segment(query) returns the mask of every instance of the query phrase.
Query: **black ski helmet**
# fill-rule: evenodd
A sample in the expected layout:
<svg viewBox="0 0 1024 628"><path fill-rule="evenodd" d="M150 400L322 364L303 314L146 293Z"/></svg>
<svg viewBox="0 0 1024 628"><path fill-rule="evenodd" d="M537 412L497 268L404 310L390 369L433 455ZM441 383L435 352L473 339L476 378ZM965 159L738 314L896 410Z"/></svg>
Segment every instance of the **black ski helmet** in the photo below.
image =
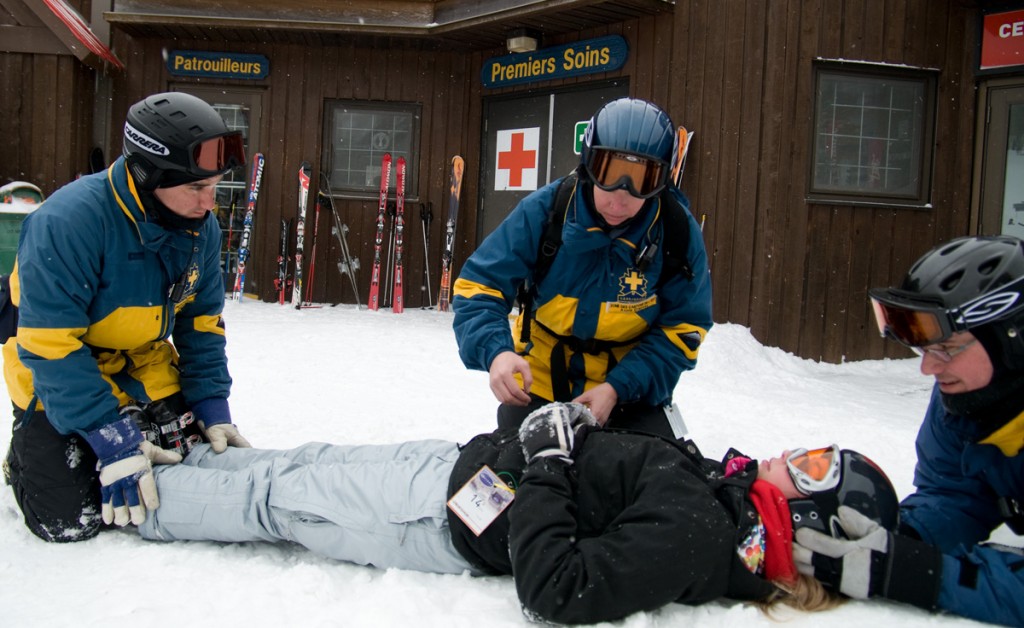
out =
<svg viewBox="0 0 1024 628"><path fill-rule="evenodd" d="M889 479L879 466L866 456L853 450L842 449L840 453L841 459L839 483L831 489L811 493L805 497L788 500L794 531L806 527L837 538L848 538L838 521L838 507L843 506L851 507L891 531L896 531L899 519L899 502L896 492Z"/></svg>
<svg viewBox="0 0 1024 628"><path fill-rule="evenodd" d="M592 118L584 134L580 160L580 171L593 180L595 175L592 170L595 150L602 149L633 155L660 162L663 166L658 174L656 194L667 182L677 156L677 131L670 117L656 105L640 99L622 98L605 103Z"/></svg>
<svg viewBox="0 0 1024 628"><path fill-rule="evenodd" d="M168 92L149 96L130 107L124 127L123 152L136 185L142 190L152 190L158 187L170 187L223 174L245 163L242 134L238 131L231 131L216 110L203 100L184 92Z"/></svg>
<svg viewBox="0 0 1024 628"><path fill-rule="evenodd" d="M872 298L887 304L902 304L912 308L915 303L930 304L938 309L952 313L944 323L948 328L947 336L956 331L971 331L983 344L997 369L1001 363L1012 370L1024 370L1024 241L1012 235L962 237L933 248L915 262L899 287L871 291Z"/></svg>

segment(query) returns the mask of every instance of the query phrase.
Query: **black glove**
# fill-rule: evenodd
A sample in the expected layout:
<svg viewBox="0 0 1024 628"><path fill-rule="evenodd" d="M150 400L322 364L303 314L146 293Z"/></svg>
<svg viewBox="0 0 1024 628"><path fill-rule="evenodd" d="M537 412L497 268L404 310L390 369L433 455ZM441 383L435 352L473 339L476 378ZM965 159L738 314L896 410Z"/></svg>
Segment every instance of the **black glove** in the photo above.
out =
<svg viewBox="0 0 1024 628"><path fill-rule="evenodd" d="M585 425L597 425L597 421L583 404L555 402L544 406L531 413L524 421L519 430L519 435L524 454L528 463L538 458L557 457L568 463L572 463L572 455L576 432Z"/></svg>
<svg viewBox="0 0 1024 628"><path fill-rule="evenodd" d="M857 600L876 596L911 604L929 610L935 609L941 583L942 555L937 549L919 540L893 534L853 508L842 506L838 510L839 523L850 538L840 539L806 528L796 530L793 550L795 562L800 573L812 576L829 587Z"/></svg>

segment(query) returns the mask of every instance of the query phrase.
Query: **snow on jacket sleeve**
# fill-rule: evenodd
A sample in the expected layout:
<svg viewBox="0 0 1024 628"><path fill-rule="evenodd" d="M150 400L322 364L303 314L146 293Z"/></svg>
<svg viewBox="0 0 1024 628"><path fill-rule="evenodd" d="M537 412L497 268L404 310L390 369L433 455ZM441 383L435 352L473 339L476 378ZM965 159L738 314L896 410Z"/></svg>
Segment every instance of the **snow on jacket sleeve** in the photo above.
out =
<svg viewBox="0 0 1024 628"><path fill-rule="evenodd" d="M454 329L461 359L467 368L488 371L493 360L499 353L515 350L508 319L519 285L531 274L535 264L548 210L554 200L559 180L525 197L509 215L481 244L465 263L453 287Z"/></svg>
<svg viewBox="0 0 1024 628"><path fill-rule="evenodd" d="M688 210L685 215L690 224L689 233L688 260L693 273L692 281L681 274L667 280L658 289L658 297L661 310L652 327L641 340L608 374L607 380L615 389L621 402L644 401L650 403L660 403L670 400L682 372L695 367L700 344L712 326L712 296L710 274L700 227ZM683 197L684 204L688 209L688 201Z"/></svg>
<svg viewBox="0 0 1024 628"><path fill-rule="evenodd" d="M938 603L939 608L961 616L985 622L1018 626L1024 625L1024 559L1019 550L1005 551L990 546L977 546L967 551L962 550L943 556L943 571Z"/></svg>
<svg viewBox="0 0 1024 628"><path fill-rule="evenodd" d="M232 382L227 366L225 329L222 314L225 293L219 260L221 236L220 227L211 215L204 223L202 243L200 252L202 269L194 298L188 299L176 315L173 333L173 342L179 354L180 384L186 402L207 425L231 421L227 400Z"/></svg>
<svg viewBox="0 0 1024 628"><path fill-rule="evenodd" d="M704 482L682 469L667 443L640 445L634 436L593 434L588 437L582 457L578 455L573 478L573 466L556 459L537 460L529 465L516 494L516 500L509 515L509 543L518 596L527 611L551 621L563 623L589 623L614 620L636 612L651 610L675 601L698 604L724 596L735 551L732 542L735 528ZM593 449L597 440L603 447Z"/></svg>

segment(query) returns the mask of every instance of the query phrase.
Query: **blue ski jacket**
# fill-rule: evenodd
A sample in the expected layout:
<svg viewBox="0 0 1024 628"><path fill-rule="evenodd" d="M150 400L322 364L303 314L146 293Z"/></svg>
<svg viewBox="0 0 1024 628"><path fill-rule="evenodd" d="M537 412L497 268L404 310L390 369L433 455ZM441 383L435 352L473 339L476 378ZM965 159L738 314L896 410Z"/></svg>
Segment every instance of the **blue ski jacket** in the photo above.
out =
<svg viewBox="0 0 1024 628"><path fill-rule="evenodd" d="M913 481L918 490L901 502L901 527L910 526L924 540L943 552L943 570L938 606L955 614L987 622L1024 626L1024 554L990 545L981 545L1005 520L999 504L1002 497L1024 505L1024 412L991 436L977 443L974 423L962 417L948 414L943 406L939 390L936 385L916 443L918 460Z"/></svg>
<svg viewBox="0 0 1024 628"><path fill-rule="evenodd" d="M555 349L564 350L572 398L605 381L614 387L620 404L639 402L655 406L669 403L681 372L695 367L699 347L712 325L710 274L700 228L691 215L687 198L673 187L690 223L688 255L693 280L679 273L658 284L664 265L664 242L645 271L637 268L637 254L653 241L660 242L663 226L660 196L649 200L640 213L623 228L607 231L599 225L579 182L564 212L563 242L545 277L536 288L535 316L528 345L519 338L525 315L520 312L511 331L508 319L520 284L532 277L548 215L560 181L556 181L525 197L467 261L453 287L454 328L461 357L467 368L487 371L497 354L513 350L525 356L533 374L532 394L555 401L551 366Z"/></svg>
<svg viewBox="0 0 1024 628"><path fill-rule="evenodd" d="M224 286L220 265L221 230L211 212L196 231L165 229L147 215L122 157L103 173L86 176L58 190L24 221L11 286L12 301L19 307L18 335L3 346L4 374L11 400L20 409L43 409L57 432L85 434L119 419L118 408L129 401L151 402L181 391L190 408L207 426L231 421L227 400L232 380L228 374L223 319ZM182 278L185 290L178 304L171 301L169 288Z"/></svg>

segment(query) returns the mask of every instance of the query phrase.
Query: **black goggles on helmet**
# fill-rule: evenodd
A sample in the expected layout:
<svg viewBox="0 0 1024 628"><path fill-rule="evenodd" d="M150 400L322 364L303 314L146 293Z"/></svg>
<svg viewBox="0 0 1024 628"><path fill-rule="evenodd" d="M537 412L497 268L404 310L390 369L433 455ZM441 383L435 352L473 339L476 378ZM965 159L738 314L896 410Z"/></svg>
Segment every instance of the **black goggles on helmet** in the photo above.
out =
<svg viewBox="0 0 1024 628"><path fill-rule="evenodd" d="M191 148L191 157L193 166L192 174L214 176L245 164L244 140L240 131L197 142Z"/></svg>
<svg viewBox="0 0 1024 628"><path fill-rule="evenodd" d="M953 335L992 321L1001 319L1024 308L1024 276L980 296L956 308L947 308L934 302L922 301L889 289L872 289L869 294L879 331L883 337L890 337L909 347L920 347L940 343Z"/></svg>
<svg viewBox="0 0 1024 628"><path fill-rule="evenodd" d="M605 191L612 191L625 188L635 198L647 199L657 195L665 187L669 168L668 164L663 161L613 149L594 147L586 163L587 171L596 186Z"/></svg>

